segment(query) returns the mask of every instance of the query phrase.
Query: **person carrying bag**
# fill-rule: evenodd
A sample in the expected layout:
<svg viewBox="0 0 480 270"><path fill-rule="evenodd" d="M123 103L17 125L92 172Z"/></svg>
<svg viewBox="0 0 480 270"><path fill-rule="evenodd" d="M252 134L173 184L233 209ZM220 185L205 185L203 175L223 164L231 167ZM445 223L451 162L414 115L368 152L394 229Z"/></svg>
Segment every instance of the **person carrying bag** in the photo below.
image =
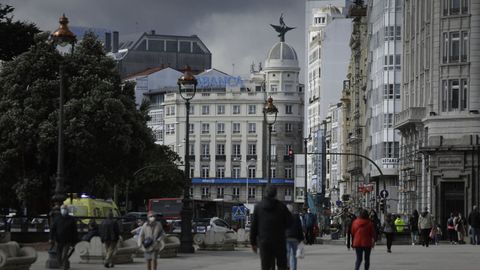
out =
<svg viewBox="0 0 480 270"><path fill-rule="evenodd" d="M142 243L142 250L144 251L145 257L147 261L147 270L157 270L157 260L158 252L162 250L164 246L163 240L165 236L165 233L160 222L156 221L155 212L148 212L148 222L143 225L140 235L140 243Z"/></svg>

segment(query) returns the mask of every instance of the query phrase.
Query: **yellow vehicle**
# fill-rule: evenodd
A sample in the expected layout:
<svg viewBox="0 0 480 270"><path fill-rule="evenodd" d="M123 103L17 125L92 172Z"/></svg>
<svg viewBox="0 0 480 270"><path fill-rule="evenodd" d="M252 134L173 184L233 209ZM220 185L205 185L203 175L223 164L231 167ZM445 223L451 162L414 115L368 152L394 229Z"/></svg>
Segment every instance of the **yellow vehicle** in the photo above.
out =
<svg viewBox="0 0 480 270"><path fill-rule="evenodd" d="M118 208L114 201L92 198L83 194L79 197L75 194L73 194L72 198L67 198L63 203L68 206L69 214L73 216L84 217L95 217L104 218L108 216L109 210L113 212L114 217L119 217L121 216ZM90 221L90 219L82 219L81 222L87 225Z"/></svg>

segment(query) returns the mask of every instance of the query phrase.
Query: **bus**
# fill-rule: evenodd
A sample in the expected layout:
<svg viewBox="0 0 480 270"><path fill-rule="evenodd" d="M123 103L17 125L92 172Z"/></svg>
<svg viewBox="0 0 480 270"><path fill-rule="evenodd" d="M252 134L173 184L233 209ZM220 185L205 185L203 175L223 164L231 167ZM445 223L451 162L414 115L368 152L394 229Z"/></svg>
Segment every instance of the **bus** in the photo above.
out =
<svg viewBox="0 0 480 270"><path fill-rule="evenodd" d="M148 211L152 211L162 215L162 218L166 220L181 220L182 198L152 198L154 199L149 199L148 204Z"/></svg>

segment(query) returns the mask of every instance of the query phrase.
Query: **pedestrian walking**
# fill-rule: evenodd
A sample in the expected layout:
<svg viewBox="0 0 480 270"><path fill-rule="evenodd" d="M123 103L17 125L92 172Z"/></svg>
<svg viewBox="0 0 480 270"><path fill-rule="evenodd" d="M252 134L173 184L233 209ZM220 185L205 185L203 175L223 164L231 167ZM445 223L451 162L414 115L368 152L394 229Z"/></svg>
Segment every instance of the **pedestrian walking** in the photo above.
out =
<svg viewBox="0 0 480 270"><path fill-rule="evenodd" d="M456 233L454 223L454 219L455 217L453 213L450 213L450 216L447 221L447 231L450 243L451 244L456 244Z"/></svg>
<svg viewBox="0 0 480 270"><path fill-rule="evenodd" d="M69 269L70 264L69 261L69 256L70 256L74 246L78 240L78 234L77 230L76 221L74 217L68 214L68 208L65 204L60 207L60 216L55 217L54 221L50 230L50 238L49 242L55 244L56 253L58 264L60 268L65 270Z"/></svg>
<svg viewBox="0 0 480 270"><path fill-rule="evenodd" d="M465 244L464 238L466 233L465 230L465 221L461 213L459 213L457 217L454 218L454 224L456 233L457 231L457 235L458 243L461 244Z"/></svg>
<svg viewBox="0 0 480 270"><path fill-rule="evenodd" d="M304 236L301 222L300 217L298 213L294 213L292 205L287 205L288 209L292 215L292 221L291 226L287 228L286 234L287 240L287 248L288 264L289 270L297 270L297 248L299 244L304 240Z"/></svg>
<svg viewBox="0 0 480 270"><path fill-rule="evenodd" d="M283 270L287 269L286 235L286 230L292 225L292 217L288 209L283 203L276 199L277 190L274 186L268 185L265 191L266 196L255 206L251 225L250 238L252 249L256 254L257 248L260 250L261 268L263 270L270 270L275 268L275 261L279 270Z"/></svg>
<svg viewBox="0 0 480 270"><path fill-rule="evenodd" d="M387 252L390 253L392 252L391 249L393 243L393 239L395 230L395 226L392 215L391 213L388 213L385 217L384 223L382 229L382 230L385 235L387 248Z"/></svg>
<svg viewBox="0 0 480 270"><path fill-rule="evenodd" d="M138 219L137 222L137 227L129 232L133 235L133 239L137 241L137 244L140 248L142 245L142 244L140 240L140 236L142 228L143 228L144 220L140 219Z"/></svg>
<svg viewBox="0 0 480 270"><path fill-rule="evenodd" d="M381 228L381 222L375 210L373 209L371 209L369 216L370 219L374 225L376 237L376 241L380 240L379 239L380 232Z"/></svg>
<svg viewBox="0 0 480 270"><path fill-rule="evenodd" d="M435 236L434 241L435 245L438 245L442 237L442 232L440 224L437 224L436 227L435 232Z"/></svg>
<svg viewBox="0 0 480 270"><path fill-rule="evenodd" d="M411 237L411 244L414 245L417 243L418 239L419 232L418 225L419 214L417 210L415 209L412 213L412 214L409 218L409 226Z"/></svg>
<svg viewBox="0 0 480 270"><path fill-rule="evenodd" d="M107 218L101 223L100 232L101 240L105 247L106 252L105 256L104 265L107 268L114 267L113 258L116 252L119 238L120 234L120 230L118 222L113 218L114 216L112 211L108 211Z"/></svg>
<svg viewBox="0 0 480 270"><path fill-rule="evenodd" d="M471 229L472 241L473 239L472 244L475 245L480 245L480 214L478 209L476 205L474 205L471 213L469 214L468 219L468 223Z"/></svg>
<svg viewBox="0 0 480 270"><path fill-rule="evenodd" d="M304 216L305 234L306 243L307 245L311 245L314 243L315 237L314 230L317 222L316 219L315 215L312 213L310 208L307 208L307 210Z"/></svg>
<svg viewBox="0 0 480 270"><path fill-rule="evenodd" d="M156 216L154 212L150 212L147 214L148 220L143 226L140 233L140 240L142 244L142 248L144 252L145 258L147 262L147 270L157 270L157 259L158 253L161 249L161 245L163 244L162 239L164 237L165 233L162 226L160 222L156 221Z"/></svg>
<svg viewBox="0 0 480 270"><path fill-rule="evenodd" d="M346 236L346 241L347 249L350 250L351 244L353 241L353 237L351 231L351 227L353 223L353 222L356 218L356 217L353 213L349 212L348 208L346 208L345 212L344 225Z"/></svg>
<svg viewBox="0 0 480 270"><path fill-rule="evenodd" d="M406 226L404 221L403 220L400 216L397 216L394 222L396 230L396 232L401 233L404 231L405 226Z"/></svg>
<svg viewBox="0 0 480 270"><path fill-rule="evenodd" d="M355 270L359 270L362 262L364 256L364 266L365 270L368 270L370 265L370 257L371 251L375 244L375 232L374 225L369 218L368 212L363 209L360 212L359 218L355 219L352 225L353 245L351 246L355 249L356 253Z"/></svg>
<svg viewBox="0 0 480 270"><path fill-rule="evenodd" d="M424 212L423 211L419 217L418 226L421 233L421 236L422 246L429 247L430 238L429 236L431 228L432 230L433 224L432 219L430 213L428 212L428 208L425 207Z"/></svg>

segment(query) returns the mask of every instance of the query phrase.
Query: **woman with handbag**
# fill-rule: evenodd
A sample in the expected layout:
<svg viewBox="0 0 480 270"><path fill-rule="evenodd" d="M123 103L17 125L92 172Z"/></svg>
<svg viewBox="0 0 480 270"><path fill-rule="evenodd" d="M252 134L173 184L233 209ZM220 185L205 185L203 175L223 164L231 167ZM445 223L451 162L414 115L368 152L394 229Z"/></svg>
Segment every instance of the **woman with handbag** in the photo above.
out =
<svg viewBox="0 0 480 270"><path fill-rule="evenodd" d="M144 250L145 258L147 261L147 270L157 270L157 260L158 252L162 249L161 246L163 245L162 238L165 233L160 222L156 221L155 212L148 212L148 221L143 226L140 235L140 240L142 244L142 249Z"/></svg>
<svg viewBox="0 0 480 270"><path fill-rule="evenodd" d="M458 238L458 243L461 244L465 244L464 238L466 233L465 226L465 221L461 213L460 212L456 218L455 216L454 222L455 230L457 233Z"/></svg>

